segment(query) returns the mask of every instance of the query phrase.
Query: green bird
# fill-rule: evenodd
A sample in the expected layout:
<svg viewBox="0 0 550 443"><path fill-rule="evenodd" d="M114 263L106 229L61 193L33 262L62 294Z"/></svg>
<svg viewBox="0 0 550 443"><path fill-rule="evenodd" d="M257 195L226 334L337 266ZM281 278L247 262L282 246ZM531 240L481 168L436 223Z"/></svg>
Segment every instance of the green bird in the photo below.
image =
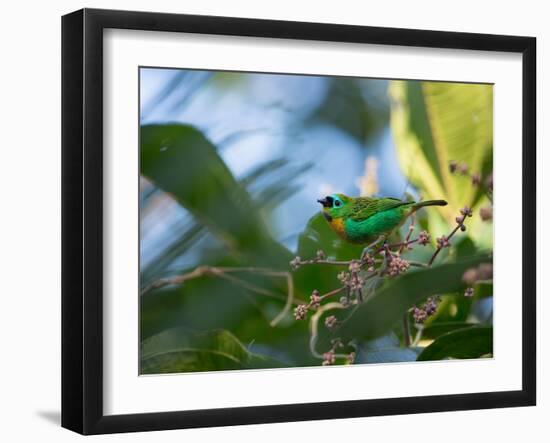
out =
<svg viewBox="0 0 550 443"><path fill-rule="evenodd" d="M445 200L413 201L404 201L394 198L351 197L341 194L333 194L317 201L323 205L323 214L332 229L343 239L353 244L368 245L365 251L388 238L393 232L403 224L408 217L419 209L426 206L444 206L448 204Z"/></svg>

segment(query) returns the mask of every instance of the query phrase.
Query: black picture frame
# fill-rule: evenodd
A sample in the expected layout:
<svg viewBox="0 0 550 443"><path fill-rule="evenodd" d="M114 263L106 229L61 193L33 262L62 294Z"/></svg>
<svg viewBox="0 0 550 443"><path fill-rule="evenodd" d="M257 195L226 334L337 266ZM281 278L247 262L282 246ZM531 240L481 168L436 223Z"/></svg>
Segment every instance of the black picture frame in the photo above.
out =
<svg viewBox="0 0 550 443"><path fill-rule="evenodd" d="M525 37L417 30L205 16L85 9L63 16L62 21L62 426L83 434L94 434L293 421L524 406L535 405L536 399L536 143L536 38ZM103 412L103 301L102 297L103 241L103 121L103 31L108 28L307 40L508 52L522 54L523 74L522 121L523 184L522 339L522 390L513 391L298 404L291 404L106 416Z"/></svg>

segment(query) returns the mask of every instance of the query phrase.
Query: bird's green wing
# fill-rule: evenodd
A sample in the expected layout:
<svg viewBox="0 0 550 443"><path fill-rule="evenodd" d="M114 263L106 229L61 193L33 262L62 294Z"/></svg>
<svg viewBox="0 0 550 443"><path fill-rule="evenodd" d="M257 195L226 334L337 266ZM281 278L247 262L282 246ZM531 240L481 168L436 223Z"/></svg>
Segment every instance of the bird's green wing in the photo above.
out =
<svg viewBox="0 0 550 443"><path fill-rule="evenodd" d="M389 210L400 206L409 205L415 202L404 202L401 200L394 198L380 198L360 197L355 199L353 206L350 213L350 218L356 221L361 221L366 219L377 213Z"/></svg>

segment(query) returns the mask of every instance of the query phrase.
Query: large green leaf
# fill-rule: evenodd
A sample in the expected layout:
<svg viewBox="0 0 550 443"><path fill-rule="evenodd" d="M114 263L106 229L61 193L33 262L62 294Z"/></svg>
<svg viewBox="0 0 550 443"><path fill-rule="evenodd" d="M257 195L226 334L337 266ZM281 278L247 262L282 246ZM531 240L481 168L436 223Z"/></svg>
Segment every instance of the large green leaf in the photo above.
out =
<svg viewBox="0 0 550 443"><path fill-rule="evenodd" d="M489 355L493 353L493 328L485 326L477 326L468 328L461 329L442 335L420 353L417 360L420 361L439 360L448 358L461 359L467 359L478 358L485 355Z"/></svg>
<svg viewBox="0 0 550 443"><path fill-rule="evenodd" d="M185 328L172 328L141 342L141 374L170 373L257 368L276 367L284 366L279 362L269 357L250 352L233 334L224 330L216 330L199 333L191 333Z"/></svg>
<svg viewBox="0 0 550 443"><path fill-rule="evenodd" d="M391 113L391 125L400 163L404 173L418 189L423 198L428 199L444 198L449 202L449 206L438 209L450 220L458 209L466 205L472 206L482 194L463 177L451 175L448 163L452 160L466 163L472 172L492 172L493 118L493 92L492 85L410 81L392 81L389 90L392 102Z"/></svg>
<svg viewBox="0 0 550 443"><path fill-rule="evenodd" d="M466 270L488 260L487 255L479 255L470 258L452 263L448 263L426 269L410 272L400 277L386 281L380 288L355 310L353 314L335 331L335 335L346 341L356 338L371 339L382 335L389 331L397 322L401 320L404 313L411 307L431 295L453 293L464 288L462 276Z"/></svg>
<svg viewBox="0 0 550 443"><path fill-rule="evenodd" d="M270 237L268 230L246 190L238 184L210 141L205 138L201 132L191 126L175 124L167 125L145 125L141 127L140 165L142 174L148 178L159 188L175 197L177 201L194 215L196 219L220 239L236 254L240 254L249 259L252 255L256 263L282 265L288 261L288 253Z"/></svg>

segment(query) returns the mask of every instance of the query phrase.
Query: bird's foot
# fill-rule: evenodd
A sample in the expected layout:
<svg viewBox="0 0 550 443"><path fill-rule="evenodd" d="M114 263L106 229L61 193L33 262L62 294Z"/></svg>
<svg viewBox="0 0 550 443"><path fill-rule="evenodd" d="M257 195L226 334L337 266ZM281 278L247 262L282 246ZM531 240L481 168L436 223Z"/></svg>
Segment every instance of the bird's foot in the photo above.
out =
<svg viewBox="0 0 550 443"><path fill-rule="evenodd" d="M361 260L364 261L366 260L368 256L372 256L375 252L375 246L379 244L380 242L384 241L385 244L385 237L381 236L378 239L363 249L361 256Z"/></svg>
<svg viewBox="0 0 550 443"><path fill-rule="evenodd" d="M370 247L368 246L364 248L361 254L361 261L365 261L367 258L367 257L371 256L371 255L374 250Z"/></svg>

